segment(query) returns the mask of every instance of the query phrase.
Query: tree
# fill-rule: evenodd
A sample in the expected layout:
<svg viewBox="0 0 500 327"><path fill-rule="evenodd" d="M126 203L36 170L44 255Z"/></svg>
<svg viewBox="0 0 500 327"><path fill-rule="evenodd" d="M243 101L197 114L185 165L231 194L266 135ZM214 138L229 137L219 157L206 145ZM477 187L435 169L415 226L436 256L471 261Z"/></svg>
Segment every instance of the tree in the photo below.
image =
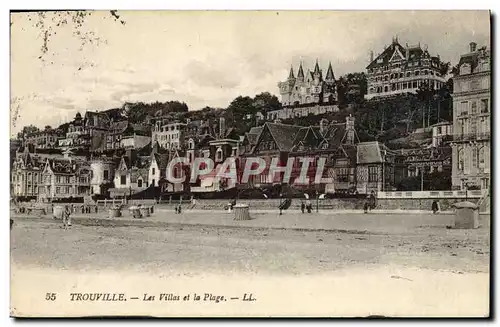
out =
<svg viewBox="0 0 500 327"><path fill-rule="evenodd" d="M256 95L253 100L253 105L256 109L257 111L262 113L265 116L268 111L277 110L281 109L282 105L279 100L276 96L271 94L268 92L263 92L261 93Z"/></svg>
<svg viewBox="0 0 500 327"><path fill-rule="evenodd" d="M37 132L41 131L39 129L39 128L33 125L27 125L29 126L24 126L21 132L18 133L17 136L18 139L23 139L25 135L28 135Z"/></svg>
<svg viewBox="0 0 500 327"><path fill-rule="evenodd" d="M441 62L439 68L439 72L442 77L445 77L448 73L450 69L451 65L450 62L446 62L446 63Z"/></svg>
<svg viewBox="0 0 500 327"><path fill-rule="evenodd" d="M459 64L457 64L451 68L451 75L454 77L458 75L459 75Z"/></svg>
<svg viewBox="0 0 500 327"><path fill-rule="evenodd" d="M418 89L417 90L417 97L421 103L422 113L422 127L425 128L426 122L425 118L426 112L427 111L428 112L427 119L427 126L431 125L430 124L430 102L432 101L434 94L434 89L427 83L422 83Z"/></svg>
<svg viewBox="0 0 500 327"><path fill-rule="evenodd" d="M365 72L356 72L354 73L349 73L340 77L336 82L337 88L337 92L338 100L339 107L343 108L349 104L355 103L358 104L361 102L364 96L367 92L367 80Z"/></svg>
<svg viewBox="0 0 500 327"><path fill-rule="evenodd" d="M228 123L232 125L238 132L242 134L246 132L250 129L253 124L249 124L249 121L245 119L247 115L254 117L258 110L254 105L254 100L247 96L237 96L230 104L226 110L226 114L228 119Z"/></svg>

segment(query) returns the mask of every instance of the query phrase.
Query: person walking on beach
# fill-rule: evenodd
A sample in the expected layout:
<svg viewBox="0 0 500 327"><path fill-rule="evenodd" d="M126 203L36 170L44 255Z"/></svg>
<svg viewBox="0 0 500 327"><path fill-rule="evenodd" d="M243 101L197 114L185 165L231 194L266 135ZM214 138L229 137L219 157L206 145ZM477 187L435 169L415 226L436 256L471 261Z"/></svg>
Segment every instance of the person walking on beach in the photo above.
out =
<svg viewBox="0 0 500 327"><path fill-rule="evenodd" d="M305 205L303 201L301 203L301 212L304 213L305 213Z"/></svg>
<svg viewBox="0 0 500 327"><path fill-rule="evenodd" d="M67 230L70 226L71 228L71 210L69 206L65 206L62 214L63 222L63 228Z"/></svg>

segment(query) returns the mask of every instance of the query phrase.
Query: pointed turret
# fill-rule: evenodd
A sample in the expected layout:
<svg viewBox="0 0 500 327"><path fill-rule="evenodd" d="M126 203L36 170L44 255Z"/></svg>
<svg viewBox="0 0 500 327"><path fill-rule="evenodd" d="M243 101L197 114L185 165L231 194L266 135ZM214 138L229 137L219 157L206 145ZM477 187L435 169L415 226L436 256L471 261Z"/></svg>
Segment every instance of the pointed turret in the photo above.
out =
<svg viewBox="0 0 500 327"><path fill-rule="evenodd" d="M295 79L293 69L293 65L291 65L290 71L288 79L290 80Z"/></svg>
<svg viewBox="0 0 500 327"><path fill-rule="evenodd" d="M299 66L298 74L297 78L302 81L304 80L304 74L302 66L302 61Z"/></svg>
<svg viewBox="0 0 500 327"><path fill-rule="evenodd" d="M318 59L316 59L316 62L314 70L314 74L320 74L320 70L319 66Z"/></svg>
<svg viewBox="0 0 500 327"><path fill-rule="evenodd" d="M330 61L328 68L326 76L326 80L329 81L334 81L335 79L331 63Z"/></svg>

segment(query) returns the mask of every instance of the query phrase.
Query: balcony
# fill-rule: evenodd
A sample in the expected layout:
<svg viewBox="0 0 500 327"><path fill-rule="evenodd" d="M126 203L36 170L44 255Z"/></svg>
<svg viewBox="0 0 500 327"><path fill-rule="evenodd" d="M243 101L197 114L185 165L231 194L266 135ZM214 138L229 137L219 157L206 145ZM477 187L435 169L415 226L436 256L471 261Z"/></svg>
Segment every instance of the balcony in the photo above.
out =
<svg viewBox="0 0 500 327"><path fill-rule="evenodd" d="M482 133L473 133L457 134L453 135L453 141L458 142L472 141L485 140L490 140L491 138L490 132L484 132Z"/></svg>

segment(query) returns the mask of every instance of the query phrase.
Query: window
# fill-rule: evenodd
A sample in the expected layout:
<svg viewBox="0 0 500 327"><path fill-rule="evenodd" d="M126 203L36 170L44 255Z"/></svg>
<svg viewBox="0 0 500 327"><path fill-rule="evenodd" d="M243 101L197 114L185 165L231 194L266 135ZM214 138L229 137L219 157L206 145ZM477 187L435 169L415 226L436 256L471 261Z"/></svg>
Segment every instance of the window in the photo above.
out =
<svg viewBox="0 0 500 327"><path fill-rule="evenodd" d="M143 183L142 179L138 179L137 184L138 187L141 188L143 184Z"/></svg>
<svg viewBox="0 0 500 327"><path fill-rule="evenodd" d="M464 162L463 153L463 149L458 149L457 158L458 168L459 172L463 172L464 168Z"/></svg>
<svg viewBox="0 0 500 327"><path fill-rule="evenodd" d="M488 113L489 111L489 100L487 99L482 99L481 101L481 105L480 112L483 113Z"/></svg>
<svg viewBox="0 0 500 327"><path fill-rule="evenodd" d="M413 81L413 85L412 83L413 88L417 88L418 87L417 82L418 81Z"/></svg>
<svg viewBox="0 0 500 327"><path fill-rule="evenodd" d="M155 179L153 179L151 183L151 186L154 187L155 187Z"/></svg>
<svg viewBox="0 0 500 327"><path fill-rule="evenodd" d="M104 170L103 175L103 177L106 181L109 177L109 171L108 170Z"/></svg>
<svg viewBox="0 0 500 327"><path fill-rule="evenodd" d="M477 110L477 103L476 101L472 101L471 104L471 108L472 114L476 114Z"/></svg>
<svg viewBox="0 0 500 327"><path fill-rule="evenodd" d="M153 176L155 173L155 168L153 166L152 171Z"/></svg>
<svg viewBox="0 0 500 327"><path fill-rule="evenodd" d="M369 166L368 169L368 182L377 182L378 180L378 170L376 166Z"/></svg>
<svg viewBox="0 0 500 327"><path fill-rule="evenodd" d="M406 77L410 77L411 73L409 72L407 72L406 75Z"/></svg>
<svg viewBox="0 0 500 327"><path fill-rule="evenodd" d="M61 189L60 187L56 187L56 193L59 194Z"/></svg>
<svg viewBox="0 0 500 327"><path fill-rule="evenodd" d="M221 162L223 159L223 153L222 148L219 147L216 151L216 157L215 155L216 162Z"/></svg>
<svg viewBox="0 0 500 327"><path fill-rule="evenodd" d="M485 168L485 150L484 146L480 148L478 152L478 156L479 168Z"/></svg>
<svg viewBox="0 0 500 327"><path fill-rule="evenodd" d="M477 148L473 148L472 151L472 167L474 168L478 167L478 154L479 156Z"/></svg>
<svg viewBox="0 0 500 327"><path fill-rule="evenodd" d="M340 168L338 169L337 170L337 181L340 182L348 182L349 180L349 168Z"/></svg>
<svg viewBox="0 0 500 327"><path fill-rule="evenodd" d="M420 72L421 71L415 71L415 76L419 76Z"/></svg>
<svg viewBox="0 0 500 327"><path fill-rule="evenodd" d="M460 115L467 115L468 113L468 101L464 101L460 103Z"/></svg>
<svg viewBox="0 0 500 327"><path fill-rule="evenodd" d="M122 185L126 185L126 175L121 175L120 178L120 184Z"/></svg>

